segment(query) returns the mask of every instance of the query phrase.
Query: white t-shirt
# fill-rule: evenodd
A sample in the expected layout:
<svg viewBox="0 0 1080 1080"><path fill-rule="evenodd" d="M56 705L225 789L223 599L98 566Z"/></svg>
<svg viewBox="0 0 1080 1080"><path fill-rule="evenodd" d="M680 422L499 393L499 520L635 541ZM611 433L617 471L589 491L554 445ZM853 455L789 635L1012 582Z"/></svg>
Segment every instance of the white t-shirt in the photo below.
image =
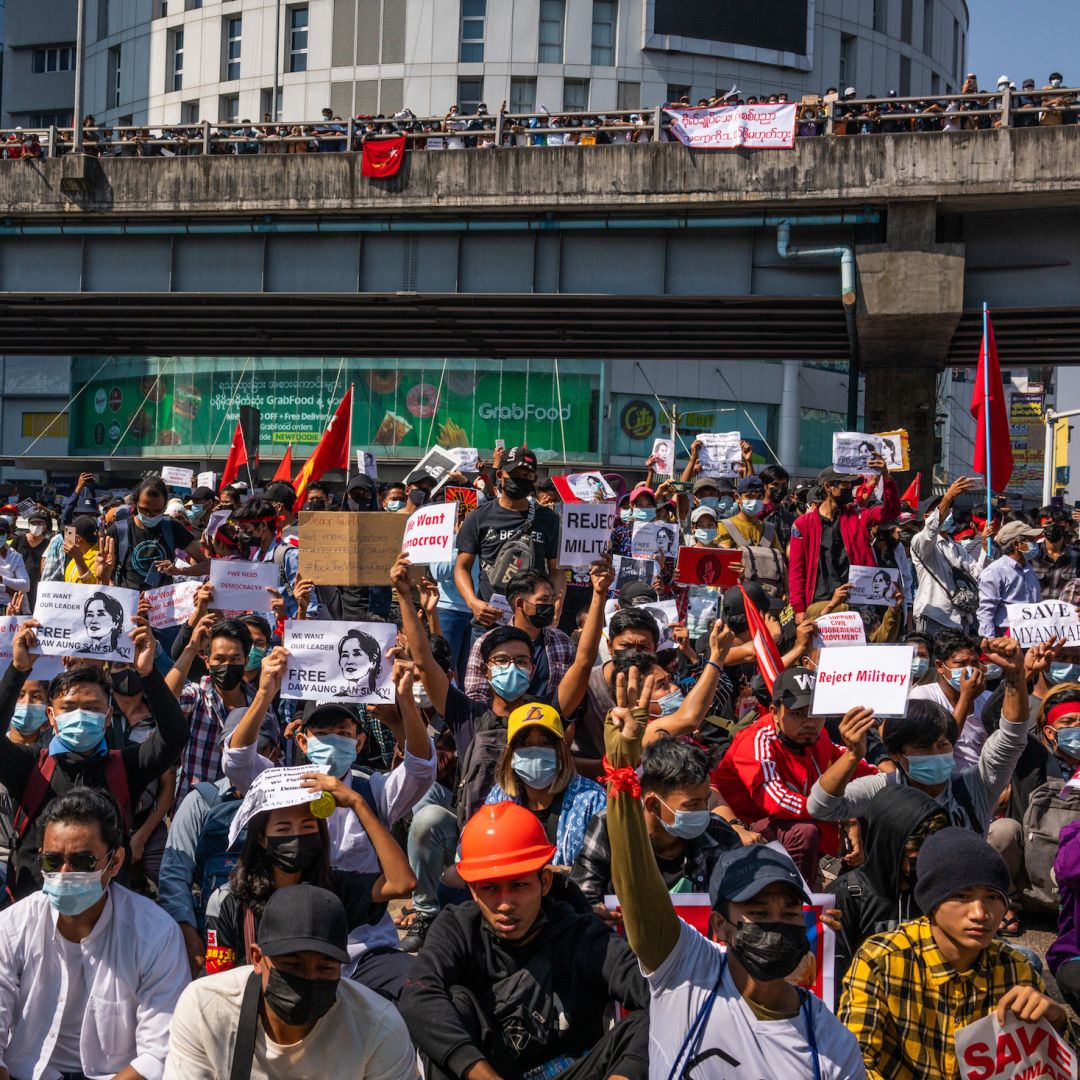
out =
<svg viewBox="0 0 1080 1080"><path fill-rule="evenodd" d="M678 943L660 967L646 977L651 991L649 1065L650 1080L666 1080L686 1037L710 995L723 968L723 980L692 1057L700 1059L690 1071L686 1069L687 1054L683 1056L678 1080L760 1080L765 1076L780 1080L809 1080L814 1076L804 1010L791 1020L758 1020L735 987L721 949L683 922ZM818 1051L821 1080L859 1080L867 1075L858 1042L816 996L810 998L810 1012Z"/></svg>
<svg viewBox="0 0 1080 1080"><path fill-rule="evenodd" d="M83 952L81 943L70 941L57 931L56 938L61 944L62 959L67 977L67 992L59 1032L49 1063L50 1067L62 1073L78 1073L82 1071L80 1048L80 1037L89 999L89 991L83 966Z"/></svg>
<svg viewBox="0 0 1080 1080"><path fill-rule="evenodd" d="M973 712L966 720L954 748L954 776L978 762L982 748L988 736L981 719L982 710L991 696L991 692L984 692L975 700ZM914 687L909 694L909 700L928 700L940 705L952 716L953 707L938 683L934 683Z"/></svg>
<svg viewBox="0 0 1080 1080"><path fill-rule="evenodd" d="M416 1054L403 1020L392 1003L361 985L342 978L335 1003L302 1041L286 1047L269 1040L262 1022L258 1023L250 1080L323 1080L346 1076L359 1080L416 1080ZM244 966L196 980L182 993L173 1016L170 1047L164 1070L164 1080L229 1080L242 998L252 967Z"/></svg>

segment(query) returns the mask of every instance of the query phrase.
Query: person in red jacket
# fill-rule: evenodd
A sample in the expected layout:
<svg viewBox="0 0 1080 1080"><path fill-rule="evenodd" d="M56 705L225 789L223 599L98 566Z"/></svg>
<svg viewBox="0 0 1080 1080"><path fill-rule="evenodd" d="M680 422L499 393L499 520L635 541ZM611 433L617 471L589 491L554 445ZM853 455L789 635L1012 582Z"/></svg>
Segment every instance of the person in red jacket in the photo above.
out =
<svg viewBox="0 0 1080 1080"><path fill-rule="evenodd" d="M895 520L900 512L899 493L883 459L876 455L869 459L869 466L883 477L882 505L865 509L854 501L853 489L860 479L856 476L838 473L830 467L819 473L818 484L825 496L822 502L796 519L792 527L789 555L789 582L790 598L798 621L802 623L807 608L815 602L830 599L837 588L847 583L850 565L877 566L869 531L882 521Z"/></svg>
<svg viewBox="0 0 1080 1080"><path fill-rule="evenodd" d="M784 670L775 680L769 714L738 733L712 776L712 785L739 817L735 820L770 841L779 839L812 889L816 883L820 854L836 856L839 845L839 826L810 817L806 801L815 782L846 750L834 743L824 729L824 717L809 716L816 675L807 668L795 667ZM849 831L849 852L845 859L857 865L859 848L857 824L852 824ZM857 707L850 710L844 719L869 720L873 710ZM869 775L877 772L875 767L861 760L854 775Z"/></svg>

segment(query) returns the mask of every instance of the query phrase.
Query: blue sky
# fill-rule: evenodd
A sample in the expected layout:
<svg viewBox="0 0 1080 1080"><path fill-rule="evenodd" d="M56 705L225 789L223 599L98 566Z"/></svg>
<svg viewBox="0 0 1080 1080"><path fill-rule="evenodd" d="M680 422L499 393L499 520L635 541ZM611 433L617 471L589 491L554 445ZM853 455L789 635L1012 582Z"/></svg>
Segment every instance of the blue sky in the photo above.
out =
<svg viewBox="0 0 1080 1080"><path fill-rule="evenodd" d="M1039 87L1044 86L1052 69L1062 71L1068 86L1080 84L1080 57L1075 49L1080 37L1080 4L1075 0L969 0L970 30L967 51L967 68L977 74L982 88L991 89L1000 75L1006 74L1019 86L1024 78L1033 77Z"/></svg>

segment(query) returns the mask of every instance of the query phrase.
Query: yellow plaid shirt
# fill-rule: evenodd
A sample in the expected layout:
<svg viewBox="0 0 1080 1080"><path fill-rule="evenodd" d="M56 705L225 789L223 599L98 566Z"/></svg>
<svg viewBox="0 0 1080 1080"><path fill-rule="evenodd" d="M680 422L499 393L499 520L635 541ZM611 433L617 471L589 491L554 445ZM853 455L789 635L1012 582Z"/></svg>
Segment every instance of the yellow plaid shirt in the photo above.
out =
<svg viewBox="0 0 1080 1080"><path fill-rule="evenodd" d="M844 981L838 1017L855 1035L861 1046L869 1080L954 1080L959 1076L955 1048L956 1030L989 1014L1007 990L1020 984L1044 989L1041 979L1022 953L994 940L969 972L959 973L947 963L934 940L928 919L924 917L868 939L856 953ZM1070 1030L1065 1037L1075 1046L1075 1032Z"/></svg>

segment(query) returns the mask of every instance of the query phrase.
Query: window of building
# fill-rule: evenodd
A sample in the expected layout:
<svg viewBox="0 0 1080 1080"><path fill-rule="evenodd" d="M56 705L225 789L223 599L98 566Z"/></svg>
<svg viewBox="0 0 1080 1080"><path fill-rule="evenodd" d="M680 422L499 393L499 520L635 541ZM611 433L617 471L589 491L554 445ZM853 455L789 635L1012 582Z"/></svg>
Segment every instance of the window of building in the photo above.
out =
<svg viewBox="0 0 1080 1080"><path fill-rule="evenodd" d="M856 38L851 35L841 35L840 46L840 57L838 81L841 92L849 86L854 85L856 73Z"/></svg>
<svg viewBox="0 0 1080 1080"><path fill-rule="evenodd" d="M288 71L293 72L303 72L307 70L308 36L309 8L305 5L289 8L289 48Z"/></svg>
<svg viewBox="0 0 1080 1080"><path fill-rule="evenodd" d="M219 114L218 118L220 123L236 123L239 119L239 94L226 94L219 97Z"/></svg>
<svg viewBox="0 0 1080 1080"><path fill-rule="evenodd" d="M28 114L26 125L31 128L47 128L52 126L71 127L71 110L53 110L48 111L34 112Z"/></svg>
<svg viewBox="0 0 1080 1080"><path fill-rule="evenodd" d="M460 113L464 115L475 115L476 108L483 99L483 79L478 77L458 78L458 102Z"/></svg>
<svg viewBox="0 0 1080 1080"><path fill-rule="evenodd" d="M574 79L568 78L564 79L563 106L564 111L575 112L583 112L588 109L589 91L589 79Z"/></svg>
<svg viewBox="0 0 1080 1080"><path fill-rule="evenodd" d="M61 413L53 412L39 412L35 411L21 413L22 436L27 437L36 437L44 435L48 437L67 437L69 433L69 415L66 411Z"/></svg>
<svg viewBox="0 0 1080 1080"><path fill-rule="evenodd" d="M510 102L509 108L512 114L535 113L536 91L536 82L535 78L515 77L511 79Z"/></svg>
<svg viewBox="0 0 1080 1080"><path fill-rule="evenodd" d="M911 44L913 35L913 0L901 0L901 22L900 35L903 42Z"/></svg>
<svg viewBox="0 0 1080 1080"><path fill-rule="evenodd" d="M178 27L169 31L168 39L169 43L169 57L170 75L166 90L175 92L183 89L184 49L184 27Z"/></svg>
<svg viewBox="0 0 1080 1080"><path fill-rule="evenodd" d="M888 13L888 0L874 0L873 15L873 29L878 32L883 33L887 33Z"/></svg>
<svg viewBox="0 0 1080 1080"><path fill-rule="evenodd" d="M617 109L622 110L636 109L640 108L640 82L620 81L617 84Z"/></svg>
<svg viewBox="0 0 1080 1080"><path fill-rule="evenodd" d="M899 88L899 94L902 98L911 96L911 61L909 57L905 56L901 56L900 61Z"/></svg>
<svg viewBox="0 0 1080 1080"><path fill-rule="evenodd" d="M931 79L931 94L935 96L941 94L941 77L937 74L932 74Z"/></svg>
<svg viewBox="0 0 1080 1080"><path fill-rule="evenodd" d="M565 0L540 0L540 12L538 62L559 64L563 63L563 43L565 16Z"/></svg>
<svg viewBox="0 0 1080 1080"><path fill-rule="evenodd" d="M202 8L202 0L185 0L185 11L193 10Z"/></svg>
<svg viewBox="0 0 1080 1080"><path fill-rule="evenodd" d="M668 84L666 90L666 101L670 103L679 101L684 96L689 98L691 91L691 86L683 84Z"/></svg>
<svg viewBox="0 0 1080 1080"><path fill-rule="evenodd" d="M462 0L459 61L465 63L484 61L484 50L486 6L486 0Z"/></svg>
<svg viewBox="0 0 1080 1080"><path fill-rule="evenodd" d="M276 121L281 119L282 111L283 91L283 87L278 86L277 91L276 108L272 108L272 103L274 95L273 88L264 88L260 93L260 117L271 116Z"/></svg>
<svg viewBox="0 0 1080 1080"><path fill-rule="evenodd" d="M33 53L33 72L38 74L62 71L74 71L76 62L76 50L74 45L35 49Z"/></svg>
<svg viewBox="0 0 1080 1080"><path fill-rule="evenodd" d="M107 100L111 109L119 107L121 100L122 62L122 48L118 45L108 49L107 62Z"/></svg>
<svg viewBox="0 0 1080 1080"><path fill-rule="evenodd" d="M935 13L934 0L924 0L923 5L923 52L929 55L933 55L934 43L934 25Z"/></svg>
<svg viewBox="0 0 1080 1080"><path fill-rule="evenodd" d="M181 103L181 123L186 124L196 124L200 122L200 103L197 99L192 101L186 101Z"/></svg>
<svg viewBox="0 0 1080 1080"><path fill-rule="evenodd" d="M160 0L158 17L161 18L167 17L168 13L168 0Z"/></svg>
<svg viewBox="0 0 1080 1080"><path fill-rule="evenodd" d="M240 79L241 64L242 16L231 16L225 19L225 64L224 81L234 81Z"/></svg>
<svg viewBox="0 0 1080 1080"><path fill-rule="evenodd" d="M591 62L595 66L612 66L615 62L614 51L617 6L615 0L593 0Z"/></svg>
<svg viewBox="0 0 1080 1080"><path fill-rule="evenodd" d="M953 74L955 78L960 78L960 67L961 63L960 56L960 32L959 21L954 18L952 51L953 55Z"/></svg>

